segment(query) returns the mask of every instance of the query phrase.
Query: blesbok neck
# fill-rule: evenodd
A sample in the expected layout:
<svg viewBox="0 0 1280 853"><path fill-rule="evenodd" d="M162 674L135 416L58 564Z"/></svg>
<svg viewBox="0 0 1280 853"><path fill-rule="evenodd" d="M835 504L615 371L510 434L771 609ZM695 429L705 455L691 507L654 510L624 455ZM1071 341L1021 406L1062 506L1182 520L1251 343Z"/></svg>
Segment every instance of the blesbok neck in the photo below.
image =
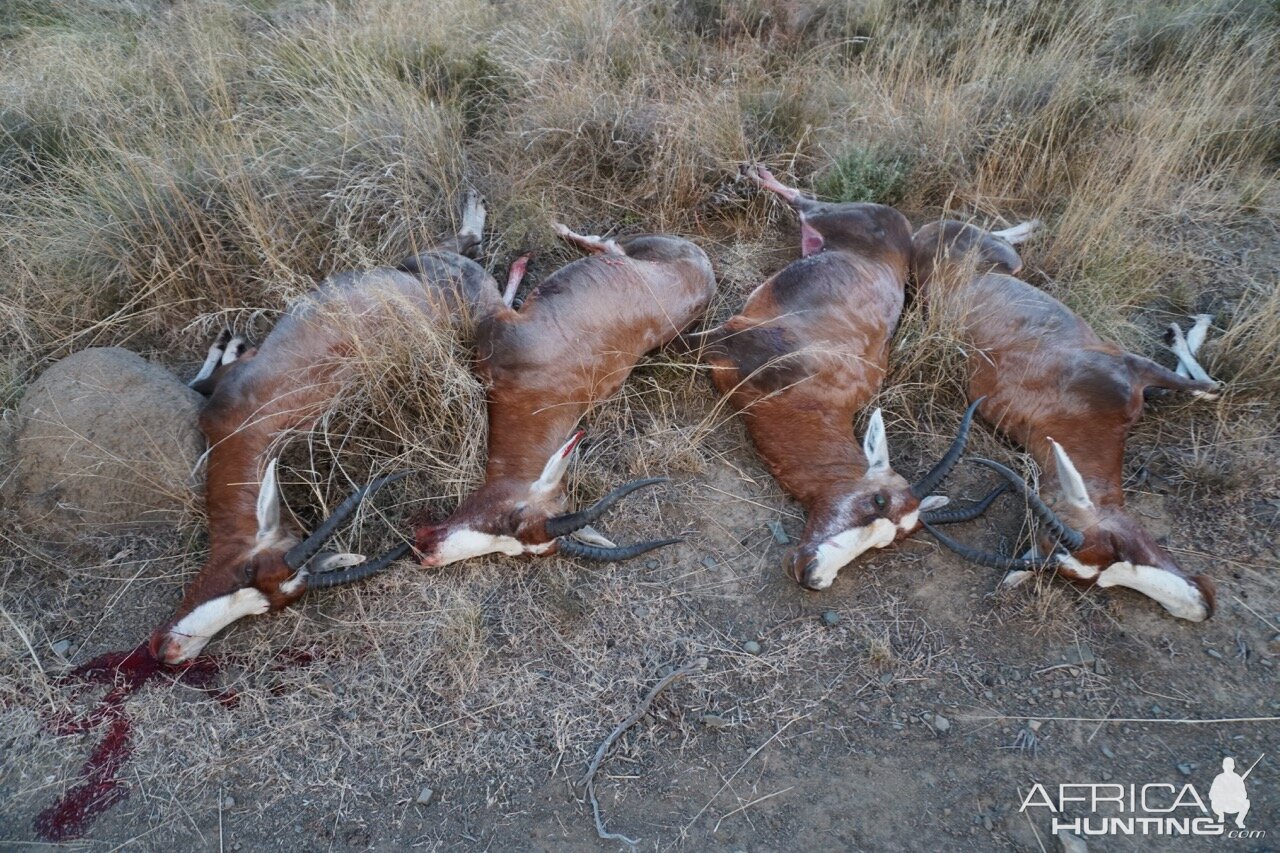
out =
<svg viewBox="0 0 1280 853"><path fill-rule="evenodd" d="M866 462L860 447L855 441L851 414L843 412L792 410L784 417L756 416L750 409L746 413L747 425L756 446L781 486L808 509L830 501L853 487L866 474Z"/></svg>
<svg viewBox="0 0 1280 853"><path fill-rule="evenodd" d="M255 542L257 533L256 507L271 437L269 429L244 427L214 442L209 453L206 472L206 505L208 513L209 546L211 552L240 547Z"/></svg>
<svg viewBox="0 0 1280 853"><path fill-rule="evenodd" d="M587 406L583 403L550 403L539 410L520 402L506 403L491 399L489 410L489 433L486 481L509 479L528 484L540 477L547 462L564 444L576 427Z"/></svg>

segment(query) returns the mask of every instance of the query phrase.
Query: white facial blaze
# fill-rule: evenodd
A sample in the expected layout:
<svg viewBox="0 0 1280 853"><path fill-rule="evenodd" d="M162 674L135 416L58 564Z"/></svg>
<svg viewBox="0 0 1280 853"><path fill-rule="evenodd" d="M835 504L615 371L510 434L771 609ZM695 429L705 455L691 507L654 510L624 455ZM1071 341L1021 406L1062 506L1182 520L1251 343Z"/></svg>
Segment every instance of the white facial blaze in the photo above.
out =
<svg viewBox="0 0 1280 853"><path fill-rule="evenodd" d="M168 641L164 648L164 658L169 664L184 661L198 654L212 637L232 623L246 616L265 614L270 608L268 600L258 589L250 587L205 602L179 621L168 633Z"/></svg>
<svg viewBox="0 0 1280 853"><path fill-rule="evenodd" d="M832 584L840 569L864 552L873 548L883 548L893 543L897 536L898 526L888 519L880 518L868 525L844 531L822 543L817 550L817 565L806 577L806 584L816 589L825 589Z"/></svg>
<svg viewBox="0 0 1280 853"><path fill-rule="evenodd" d="M583 431L578 431L560 448L552 455L546 464L539 478L532 484L531 491L541 494L546 494L559 488L562 480L566 473L570 463L572 453L584 435Z"/></svg>
<svg viewBox="0 0 1280 853"><path fill-rule="evenodd" d="M554 543L550 542L537 545L526 545L515 538L510 536L488 534L483 532L465 528L450 532L433 553L429 564L439 567L463 560L488 554L497 553L514 556L526 553L541 554L549 550Z"/></svg>
<svg viewBox="0 0 1280 853"><path fill-rule="evenodd" d="M1065 500L1073 506L1083 510L1093 511L1094 507L1082 477L1065 451L1058 442L1048 438L1053 450L1061 492Z"/></svg>
<svg viewBox="0 0 1280 853"><path fill-rule="evenodd" d="M863 443L863 450L868 466L867 477L886 472L890 469L889 452L881 411L878 407L870 417Z"/></svg>
<svg viewBox="0 0 1280 853"><path fill-rule="evenodd" d="M1209 607L1200 589L1191 581L1175 573L1156 567L1132 564L1128 562L1117 562L1108 567L1098 576L1097 585L1101 587L1121 586L1133 589L1157 601L1172 615L1178 618L1198 622L1208 618Z"/></svg>

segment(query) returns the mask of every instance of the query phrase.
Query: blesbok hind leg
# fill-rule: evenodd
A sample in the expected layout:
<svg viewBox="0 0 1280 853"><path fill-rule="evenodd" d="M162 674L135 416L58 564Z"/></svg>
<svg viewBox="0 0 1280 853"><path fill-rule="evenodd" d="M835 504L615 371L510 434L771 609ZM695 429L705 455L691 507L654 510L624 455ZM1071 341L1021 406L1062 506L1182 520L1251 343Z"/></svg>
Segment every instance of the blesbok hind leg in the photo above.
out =
<svg viewBox="0 0 1280 853"><path fill-rule="evenodd" d="M1212 315L1201 314L1194 318L1195 322L1184 338L1181 328L1175 323L1171 323L1165 335L1165 343L1173 351L1179 362L1176 372L1179 376L1187 377L1204 382L1214 382L1195 357L1207 334L1208 327L1212 320Z"/></svg>
<svg viewBox="0 0 1280 853"><path fill-rule="evenodd" d="M573 231L563 224L558 222L553 225L556 234L561 238L578 246L589 253L625 256L626 252L615 240L594 235L582 235Z"/></svg>
<svg viewBox="0 0 1280 853"><path fill-rule="evenodd" d="M512 307L518 289L527 271L527 267L531 256L525 253L515 260L510 267L506 288L503 294L503 302L508 307Z"/></svg>
<svg viewBox="0 0 1280 853"><path fill-rule="evenodd" d="M1128 354L1127 359L1132 370L1142 388L1154 387L1174 391L1189 393L1198 398L1210 400L1218 399L1219 384L1210 379L1203 381L1183 376L1141 356Z"/></svg>
<svg viewBox="0 0 1280 853"><path fill-rule="evenodd" d="M456 245L453 250L466 257L474 259L480 257L485 222L487 213L483 200L475 190L467 190L461 221L455 240Z"/></svg>

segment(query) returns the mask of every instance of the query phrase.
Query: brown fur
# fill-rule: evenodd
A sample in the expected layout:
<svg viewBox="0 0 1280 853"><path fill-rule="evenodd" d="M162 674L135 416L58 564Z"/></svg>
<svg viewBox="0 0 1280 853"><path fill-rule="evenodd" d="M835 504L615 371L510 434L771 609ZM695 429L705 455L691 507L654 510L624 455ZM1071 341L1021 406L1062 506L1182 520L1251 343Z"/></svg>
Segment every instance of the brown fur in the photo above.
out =
<svg viewBox="0 0 1280 853"><path fill-rule="evenodd" d="M1085 534L1084 546L1072 555L1085 564L1105 566L1120 560L1154 566L1185 576L1170 555L1124 510L1123 473L1124 444L1130 429L1142 414L1144 390L1150 386L1183 391L1211 391L1214 386L1183 378L1153 362L1100 339L1088 324L1054 297L1010 275L1022 266L1013 247L991 234L965 223L943 222L923 226L914 237L913 261L920 295L930 312L941 312L968 350L969 400L986 396L978 414L1027 449L1043 470L1042 495L1068 523ZM1097 513L1081 513L1058 499L1060 485L1049 438L1061 444L1085 482ZM1212 610L1214 589L1208 578L1192 578L1206 594Z"/></svg>

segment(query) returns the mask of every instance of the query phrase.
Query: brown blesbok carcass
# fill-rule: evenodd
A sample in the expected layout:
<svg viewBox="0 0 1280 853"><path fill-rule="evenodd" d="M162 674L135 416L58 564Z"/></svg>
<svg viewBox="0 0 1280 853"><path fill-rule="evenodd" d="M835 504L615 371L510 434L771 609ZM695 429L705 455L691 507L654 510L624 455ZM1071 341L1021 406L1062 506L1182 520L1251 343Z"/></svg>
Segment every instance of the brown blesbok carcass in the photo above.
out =
<svg viewBox="0 0 1280 853"><path fill-rule="evenodd" d="M1006 557L963 546L935 530L930 530L942 543L970 561L1011 572L1005 583L1017 583L1035 569L1053 568L1064 577L1085 586L1130 587L1156 600L1172 615L1194 621L1206 620L1214 611L1215 587L1208 577L1186 575L1166 550L1124 509L1123 460L1126 436L1142 412L1145 388L1160 388L1213 397L1217 387L1195 360L1194 348L1203 340L1209 318L1201 316L1186 340L1176 325L1172 327L1174 352L1188 378L1100 338L1081 318L1052 296L1014 277L1023 265L1013 245L1027 238L1038 223L1029 223L996 233L957 221L945 221L924 226L914 236L914 262L920 297L967 351L968 398L982 401L978 411L986 421L1027 449L1044 473L1038 498L1010 469L989 460L972 460L993 469L1023 496L1047 533L1040 538L1046 556Z"/></svg>
<svg viewBox="0 0 1280 853"><path fill-rule="evenodd" d="M663 481L648 478L619 486L587 510L566 514L562 481L582 432L575 432L582 417L598 402L616 394L641 356L673 340L703 314L716 288L712 267L705 253L689 241L666 235L640 235L614 240L576 234L559 224L556 233L593 254L562 267L540 283L518 310L502 310L486 317L477 328L478 371L489 387L489 451L484 483L441 522L418 518L415 547L424 566L441 566L488 553L544 555L558 553L600 561L624 560L677 541L670 538L617 547L589 528L612 505L631 491ZM588 543L570 538L586 531Z"/></svg>
<svg viewBox="0 0 1280 853"><path fill-rule="evenodd" d="M152 635L151 652L166 663L178 663L196 655L215 634L239 618L279 609L297 600L307 589L331 586L370 575L408 553L408 542L372 559L320 550L359 503L391 478L378 479L351 495L309 537L301 538L282 521L276 475L276 445L284 433L312 427L351 377L352 356L359 338L369 339L407 319L426 324L477 322L506 309L498 284L470 257L479 254L485 211L477 196L468 199L458 236L448 244L410 258L398 266L338 274L293 304L257 349L247 349L241 340L224 333L213 346L192 386L209 397L200 414L200 426L208 440L206 491L210 554L173 616Z"/></svg>
<svg viewBox="0 0 1280 853"><path fill-rule="evenodd" d="M921 513L935 512L947 499L929 494L941 483L963 451L973 413L969 411L949 452L914 485L892 470L881 410L870 415L861 450L853 437L853 420L878 392L886 371L889 345L902 310L911 254L911 227L896 209L874 203L823 204L779 182L759 165L743 172L758 185L779 195L800 215L802 256L757 288L749 297L741 312L716 329L691 337L691 343L700 340L716 386L744 416L754 444L780 485L806 508L807 522L800 543L784 557L784 570L799 583L811 589L829 588L840 569L870 548L883 548L919 528ZM936 521L963 520L938 515Z"/></svg>

